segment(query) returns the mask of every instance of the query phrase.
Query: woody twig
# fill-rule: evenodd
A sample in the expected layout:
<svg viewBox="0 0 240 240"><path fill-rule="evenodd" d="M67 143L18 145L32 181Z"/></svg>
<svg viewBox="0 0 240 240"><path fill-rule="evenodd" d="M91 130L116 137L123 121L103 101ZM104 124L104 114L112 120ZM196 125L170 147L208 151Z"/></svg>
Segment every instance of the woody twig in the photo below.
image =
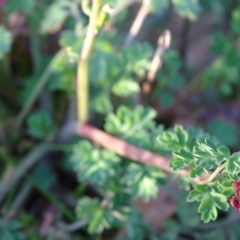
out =
<svg viewBox="0 0 240 240"><path fill-rule="evenodd" d="M171 40L171 34L169 30L165 30L160 36L158 40L158 45L154 55L152 59L151 63L147 76L146 80L143 85L143 92L144 96L146 96L150 93L152 85L156 76L157 72L162 65L162 59L163 55L168 48L169 48Z"/></svg>

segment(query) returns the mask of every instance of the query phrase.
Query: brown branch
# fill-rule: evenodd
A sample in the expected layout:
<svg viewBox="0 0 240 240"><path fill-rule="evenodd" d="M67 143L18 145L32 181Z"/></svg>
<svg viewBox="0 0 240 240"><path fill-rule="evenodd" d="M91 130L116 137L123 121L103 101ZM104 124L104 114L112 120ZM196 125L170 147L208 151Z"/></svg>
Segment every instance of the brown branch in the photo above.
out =
<svg viewBox="0 0 240 240"><path fill-rule="evenodd" d="M166 157L158 155L147 150L145 150L130 144L122 140L108 134L100 130L89 125L84 125L78 124L77 126L76 133L81 136L86 138L96 143L109 150L110 150L123 157L125 157L137 162L145 164L154 166L168 173L173 173L172 169L169 166L169 159ZM186 170L180 170L175 173L181 176L188 177L190 173ZM196 178L191 181L199 184L201 179Z"/></svg>
<svg viewBox="0 0 240 240"><path fill-rule="evenodd" d="M142 4L138 12L136 17L133 22L132 26L131 26L128 34L124 42L124 47L126 47L132 44L139 32L146 18L150 12L151 8L151 1L153 0L142 0ZM137 94L133 96L133 99L134 105L138 105L140 102L140 94Z"/></svg>

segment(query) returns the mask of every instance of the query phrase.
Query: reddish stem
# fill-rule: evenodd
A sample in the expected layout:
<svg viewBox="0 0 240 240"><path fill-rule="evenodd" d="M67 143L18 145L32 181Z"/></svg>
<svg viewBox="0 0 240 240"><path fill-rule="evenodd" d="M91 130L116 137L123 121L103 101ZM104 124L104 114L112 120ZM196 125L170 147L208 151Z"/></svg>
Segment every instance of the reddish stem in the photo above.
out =
<svg viewBox="0 0 240 240"><path fill-rule="evenodd" d="M155 166L164 171L168 173L173 173L172 169L169 166L169 158L155 154L147 150L142 149L132 145L120 139L110 135L98 129L86 124L82 125L78 124L76 133L96 143L109 150L113 151L120 156L128 158L134 161L149 165ZM189 176L188 170L181 170L176 172L178 175L185 176ZM197 183L201 180L197 179L192 180Z"/></svg>

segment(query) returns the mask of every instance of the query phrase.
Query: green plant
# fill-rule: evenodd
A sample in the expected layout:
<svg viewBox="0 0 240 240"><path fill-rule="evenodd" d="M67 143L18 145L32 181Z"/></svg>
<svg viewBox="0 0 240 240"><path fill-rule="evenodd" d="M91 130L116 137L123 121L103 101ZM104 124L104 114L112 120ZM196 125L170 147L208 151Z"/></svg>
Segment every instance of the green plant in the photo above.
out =
<svg viewBox="0 0 240 240"><path fill-rule="evenodd" d="M231 235L232 239L240 233L235 223L239 218L229 207L240 209L239 193L240 153L237 149L238 139L237 123L223 117L211 116L206 122L196 121L195 127L183 127L172 122L178 122L178 118L171 117L176 110L186 108L191 119L190 112L204 109L202 101L208 101L207 95L216 104L221 105L230 100L235 100L238 93L239 65L239 52L237 48L239 32L239 2L233 9L230 3L220 1L190 0L171 1L165 0L142 1L142 7L150 16L149 23L144 14L142 22L151 25L168 22L174 12L184 19L185 29L190 22L202 17L202 13L211 12L218 30L223 16L228 16L228 33L216 32L212 33L213 43L211 48L215 56L215 60L196 77L190 81L191 71L184 56L183 51L160 49L158 68L162 67L149 82L148 77L154 57L154 46L149 40L132 43L136 38L135 34L128 42L124 40L126 19L134 20L126 7L131 1L98 0L90 1L51 1L41 2L34 0L24 0L20 6L16 0L9 0L3 7L6 16L19 11L26 17L26 23L31 44L30 51L33 67L30 74L23 78L8 71L15 62L14 49L10 33L4 25L0 25L0 59L4 85L14 87L9 99L0 91L1 120L0 127L1 152L4 160L1 164L2 184L0 188L0 203L3 207L3 213L0 220L0 226L3 233L13 239L37 239L37 234L27 232L33 223L20 215L16 221L19 225L12 227L12 212L18 216L17 210L23 208L37 218L37 214L45 210L52 221L48 222L48 217L36 221L37 229L42 229L46 222L47 228L62 229L76 239L88 238L101 239L110 231L114 231L114 237L120 229L124 229L124 239L207 239ZM163 231L156 233L151 225L145 221L143 214L133 203L140 198L147 202L157 197L159 189L169 193L176 202L175 215L163 222ZM59 37L57 52L47 48L48 38ZM35 191L40 200L36 199L36 208L23 203ZM216 232L218 225L228 226L220 234ZM144 83L150 83L149 93L144 92ZM174 180L178 182L181 190L170 184ZM18 104L15 105L11 95L16 96ZM197 127L202 125L210 134ZM44 142L38 146L32 150L37 142ZM70 233L78 230L78 234ZM73 122L78 121L77 127ZM163 47L160 42L158 47ZM102 131L93 126L98 126Z"/></svg>
<svg viewBox="0 0 240 240"><path fill-rule="evenodd" d="M225 189L223 186L230 188L233 181L238 179L239 167L237 162L239 158L238 153L230 154L230 150L226 147L219 144L219 142L213 141L203 133L197 134L197 131L186 131L182 128L177 126L173 129L162 132L159 138L160 147L166 151L173 152L173 158L170 163L170 165L174 171L177 171L187 167L191 167L189 182L193 178L200 177L205 172L211 175L207 179L193 184L193 190L191 190L187 199L190 202L196 201L200 202L198 210L201 214L201 218L204 222L208 222L211 220L216 220L218 214L217 209L225 211L229 209L228 199L229 195L226 195ZM126 119L122 118L123 114L119 108L119 117L119 121L111 115L111 120L114 120L112 128L115 124L115 128L120 127L124 130L124 122L121 127L121 118L131 127L130 115L130 111ZM115 131L114 133L124 138L124 134L122 135ZM136 176L140 173L138 169L134 175ZM141 142L146 149L146 144L142 140ZM151 188L148 181L146 185L154 192ZM137 131L136 135L140 133ZM142 124L138 122L140 126ZM128 125L126 125L127 130Z"/></svg>

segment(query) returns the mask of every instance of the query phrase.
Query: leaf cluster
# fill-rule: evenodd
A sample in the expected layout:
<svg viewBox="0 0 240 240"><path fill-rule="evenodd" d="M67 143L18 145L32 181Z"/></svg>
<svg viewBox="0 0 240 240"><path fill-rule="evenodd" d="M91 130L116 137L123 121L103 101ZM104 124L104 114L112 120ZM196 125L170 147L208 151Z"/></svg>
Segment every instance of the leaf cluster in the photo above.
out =
<svg viewBox="0 0 240 240"><path fill-rule="evenodd" d="M178 178L180 184L190 191L186 201L199 205L197 210L201 215L201 219L205 222L217 220L218 211L226 211L229 206L227 198L233 194L232 182L238 179L240 172L240 152L231 154L229 149L214 138L197 128L191 128L183 129L180 125L166 131L162 126L158 126L154 120L157 115L156 111L151 108L140 106L132 109L132 97L140 92L140 82L148 72L154 48L148 43L137 43L126 47L122 47L123 40L118 32L113 29L109 34L101 32L96 42L89 66L91 110L106 115L104 127L105 131L122 139L129 143L162 155L172 154L173 158L170 162L170 167L176 172L182 169L189 169L189 178ZM93 198L86 196L79 199L76 208L77 217L85 220L88 224L88 233L97 234L102 232L106 229L124 227L128 234L128 239L139 239L150 238L149 227L144 222L141 215L131 204L133 200L140 197L147 201L157 196L159 185L165 183L167 177L161 170L129 161L88 141L80 140L73 147L70 158L71 168L75 171L79 183L85 183L94 187L98 193L98 198ZM56 0L48 1L49 5L37 0L22 0L20 5L18 0L9 0L4 6L3 11L9 14L13 12L23 12L34 30L36 24L42 35L52 34L66 28L61 34L59 45L63 54L55 57L49 66L51 72L47 86L47 90L51 93L66 92L68 97L75 94L74 80L76 75L78 57L82 47L85 34L85 26L90 19L81 11L79 1ZM213 41L212 50L218 57L201 78L203 80L200 85L204 88L216 87L223 96L230 96L238 85L239 79L240 56L236 46L240 31L240 10L237 6L232 13L229 35L218 32L213 33ZM153 95L163 108L173 106L175 102L175 95L186 87L186 80L182 72L183 67L179 53L172 50L164 55L162 67L156 78L157 86ZM226 15L226 9L232 6L229 2L198 0L152 0L152 14L155 15L170 10L176 11L179 15L192 21L196 20L202 10L207 9L215 13L216 23ZM35 111L27 118L27 131L30 136L38 140L48 140L56 131L56 125L48 112L44 111ZM56 183L56 176L45 164L37 166L32 176L33 181L41 182L41 187L47 191ZM231 137L224 136L226 146L233 145L237 141L233 134L236 128L216 121L209 125L209 131L218 137L228 132ZM10 33L4 26L0 24L0 59L4 58L10 51L12 42ZM23 239L20 233L20 225L13 222L5 226L1 221L0 226L3 231L14 239ZM23 103L27 100L37 81L37 73L27 79L21 91ZM181 230L173 221L166 228L171 230L160 239L173 239L177 237ZM212 177L208 183L198 185L190 181L195 178L203 176L208 173ZM123 1L105 0L103 4L110 4L114 7L121 5ZM184 217L191 216L192 208L189 215L178 209L178 216L185 225ZM48 56L42 60L40 69L49 61ZM195 234L196 239L203 239L201 234ZM207 236L212 239L217 233L212 233ZM43 174L47 175L47 179L40 181Z"/></svg>
<svg viewBox="0 0 240 240"><path fill-rule="evenodd" d="M165 174L160 170L150 166L146 166L136 163L130 162L126 159L121 157L110 151L105 150L93 145L88 141L81 140L74 147L71 157L71 162L80 182L86 182L90 183L97 188L101 196L107 196L107 200L91 199L84 200L80 199L77 211L79 216L84 216L89 223L89 232L95 233L104 229L115 226L114 214L116 215L115 211L118 211L117 215L121 216L127 221L131 211L135 211L134 208L125 212L120 209L127 209L127 207L133 199L140 197L147 201L157 196L159 188L159 184L165 184ZM134 143L139 142L143 145L142 141L139 141L143 136L151 138L150 142L145 141L145 148L153 148L150 143L154 143L155 137L151 136L151 131L156 127L153 123L155 112L149 108L138 107L133 111L124 106L120 106L116 114L110 114L106 121L106 129L113 134L120 136L130 142ZM95 211L92 209L96 209L95 213L99 211L98 223L94 223L94 219L92 219L92 215L89 211ZM102 209L100 205L107 201L106 210ZM130 132L134 125L134 130ZM125 223L121 222L122 226Z"/></svg>
<svg viewBox="0 0 240 240"><path fill-rule="evenodd" d="M193 132L189 129L185 130L180 126L176 126L175 128L164 132L158 137L158 141L161 146L172 152L173 157L170 162L170 166L175 172L181 169L190 168L189 177L192 178L200 177L206 173L210 174L209 181L206 182L206 185L193 185L194 189L188 194L188 201L192 202L196 201L200 202L198 210L201 215L201 217L204 222L208 222L211 220L216 220L217 216L217 209L225 211L227 210L229 205L228 203L226 194L232 193L232 187L231 185L233 180L238 178L240 171L239 159L240 154L239 152L231 154L229 149L215 140L208 137L201 131L197 134ZM220 179L218 179L211 183L217 176Z"/></svg>
<svg viewBox="0 0 240 240"><path fill-rule="evenodd" d="M89 141L81 141L75 145L71 158L71 162L80 182L86 182L92 184L99 192L100 196L105 196L102 200L100 199L81 198L76 210L79 217L85 219L89 224L88 232L93 233L102 232L103 230L111 227L115 227L115 224L120 224L124 227L124 223L129 218L129 214L133 211L135 211L133 207L129 209L130 200L140 197L147 201L155 197L156 197L159 189L157 185L165 183L165 174L155 168L141 165L136 163L132 163L118 156L112 152L94 147ZM91 218L94 214L95 218ZM106 207L104 204L106 201Z"/></svg>
<svg viewBox="0 0 240 240"><path fill-rule="evenodd" d="M128 107L122 105L118 107L118 108L115 114L113 113L108 114L105 123L105 130L110 133L114 135L119 136L123 139L130 143L143 148L150 150L154 152L159 152L157 151L164 153L158 147L156 141L156 137L163 132L163 126L157 126L153 119L156 117L156 112L151 108L140 106L137 107L133 110Z"/></svg>

